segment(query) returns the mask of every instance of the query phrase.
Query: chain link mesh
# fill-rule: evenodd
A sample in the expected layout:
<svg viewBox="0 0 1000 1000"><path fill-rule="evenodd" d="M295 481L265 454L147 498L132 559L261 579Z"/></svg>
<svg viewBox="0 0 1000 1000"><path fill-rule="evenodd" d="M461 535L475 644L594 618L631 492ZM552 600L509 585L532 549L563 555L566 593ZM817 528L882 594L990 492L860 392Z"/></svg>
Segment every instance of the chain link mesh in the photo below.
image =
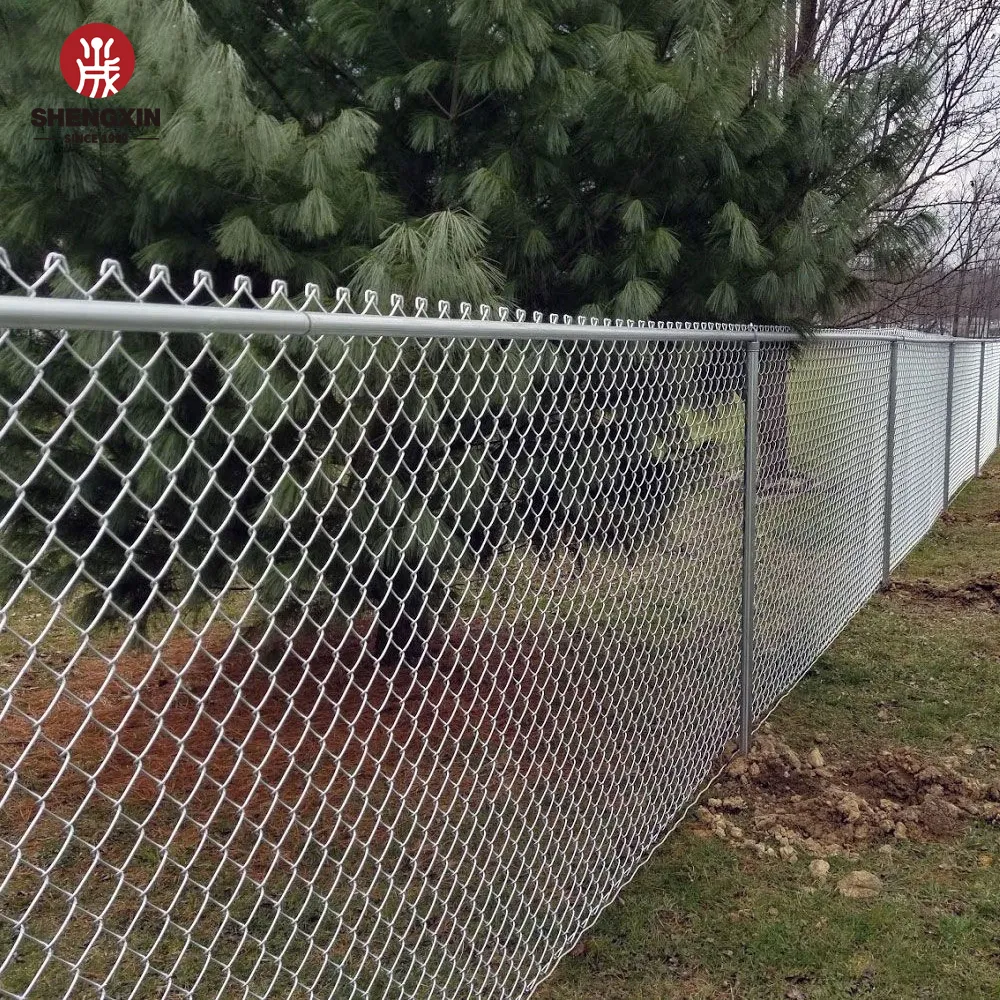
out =
<svg viewBox="0 0 1000 1000"><path fill-rule="evenodd" d="M527 995L627 881L734 747L740 719L741 571L747 328L589 326L573 319L509 323L509 336L471 336L443 302L420 337L346 327L341 333L138 332L6 324L0 299L0 669L4 694L0 717L0 994L12 997L515 997ZM805 671L879 582L882 563L891 342L885 335L819 339L799 351L776 337L761 348L754 716L758 720ZM941 509L948 343L899 342L891 558L896 563ZM18 277L0 251L0 271L22 308L27 295L130 300L135 325L160 301L322 311L317 288L293 305L281 282L259 303L245 278L222 297L204 272L182 296L159 267L143 291L129 289L113 261L87 289L55 254L35 282ZM956 346L953 484L974 473L979 391L979 345ZM981 440L995 446L1000 353L987 344ZM332 312L354 316L351 297L339 291ZM378 316L379 301L368 294L358 312Z"/></svg>
<svg viewBox="0 0 1000 1000"><path fill-rule="evenodd" d="M920 540L936 520L943 506L945 441L948 405L948 349L938 344L917 344L907 342L899 344L892 494L891 563L896 566Z"/></svg>
<svg viewBox="0 0 1000 1000"><path fill-rule="evenodd" d="M979 396L980 342L967 341L955 343L954 377L952 409L952 431L949 485L949 496L953 496L961 486L975 473L977 420Z"/></svg>
<svg viewBox="0 0 1000 1000"><path fill-rule="evenodd" d="M755 626L756 676L754 711L758 716L803 674L877 585L881 573L882 521L885 487L885 452L890 346L887 341L819 343L793 361L784 346L766 345L762 348L756 616Z"/></svg>
<svg viewBox="0 0 1000 1000"><path fill-rule="evenodd" d="M986 342L983 364L983 396L980 435L980 464L984 462L1000 444L998 433L1000 429L1000 393L991 390L1000 385L1000 352L994 342Z"/></svg>

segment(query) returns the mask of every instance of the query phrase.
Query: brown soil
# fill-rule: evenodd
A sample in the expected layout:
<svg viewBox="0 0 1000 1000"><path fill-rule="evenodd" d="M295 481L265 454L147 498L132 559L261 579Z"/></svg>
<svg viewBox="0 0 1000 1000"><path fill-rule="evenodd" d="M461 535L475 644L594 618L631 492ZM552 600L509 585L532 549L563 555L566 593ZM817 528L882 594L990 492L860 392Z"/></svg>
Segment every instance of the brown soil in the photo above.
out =
<svg viewBox="0 0 1000 1000"><path fill-rule="evenodd" d="M230 849L233 827L251 831L257 853L251 867L268 867L278 853L292 858L315 830L332 844L362 837L371 845L387 844L398 816L424 803L446 812L450 797L482 798L505 779L499 763L485 781L469 762L500 746L522 750L506 767L523 773L546 755L538 749L554 730L552 664L566 656L538 635L488 630L480 621L432 642L425 670L399 670L391 677L377 666L366 636L354 630L338 635L300 632L273 664L253 652L252 640L219 633L197 643L189 637L171 639L155 657L150 651L121 653L112 662L95 655L57 672L36 669L12 690L0 734L0 806L0 832L9 839L24 838L25 847L64 836L68 821L90 842L107 830L108 812L117 804L155 840L181 847L186 836L194 846L206 826Z"/></svg>
<svg viewBox="0 0 1000 1000"><path fill-rule="evenodd" d="M995 573L984 576L975 577L957 586L947 587L934 584L926 580L907 581L893 580L887 589L889 592L900 593L919 599L937 603L951 603L965 605L981 605L1000 608L1000 574Z"/></svg>
<svg viewBox="0 0 1000 1000"><path fill-rule="evenodd" d="M901 840L938 841L958 836L974 818L1000 822L1000 783L988 785L959 773L956 761L932 762L907 749L884 751L870 759L827 761L819 746L801 755L767 731L758 738L747 757L735 758L698 812L697 832L704 836L715 835L760 854L794 860L800 850L811 856L853 855L858 849Z"/></svg>

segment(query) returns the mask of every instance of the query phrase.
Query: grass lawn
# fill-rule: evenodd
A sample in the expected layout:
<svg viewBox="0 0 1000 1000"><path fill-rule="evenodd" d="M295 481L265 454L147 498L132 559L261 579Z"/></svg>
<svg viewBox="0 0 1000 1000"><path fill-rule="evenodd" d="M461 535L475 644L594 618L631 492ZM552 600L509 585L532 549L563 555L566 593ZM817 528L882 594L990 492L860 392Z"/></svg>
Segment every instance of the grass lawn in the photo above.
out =
<svg viewBox="0 0 1000 1000"><path fill-rule="evenodd" d="M538 991L538 1000L675 1000L827 1000L850 997L951 1000L1000 997L1000 827L996 822L1000 753L1000 465L996 460L963 493L893 577L889 590L874 597L765 725L751 754L749 774L739 764L702 798L702 806L660 850ZM853 898L840 892L841 879L858 869L875 874L882 884L871 898Z"/></svg>

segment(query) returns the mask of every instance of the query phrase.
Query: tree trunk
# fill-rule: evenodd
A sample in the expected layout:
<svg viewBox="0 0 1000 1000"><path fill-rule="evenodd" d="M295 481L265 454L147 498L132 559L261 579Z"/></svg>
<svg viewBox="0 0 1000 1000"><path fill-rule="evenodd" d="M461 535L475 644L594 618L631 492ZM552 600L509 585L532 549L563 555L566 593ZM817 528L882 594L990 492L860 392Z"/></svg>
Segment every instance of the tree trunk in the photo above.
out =
<svg viewBox="0 0 1000 1000"><path fill-rule="evenodd" d="M760 414L759 454L760 460L760 479L762 483L773 482L791 474L788 433L788 385L792 356L792 347L782 342L763 346L761 357L760 388L759 394Z"/></svg>
<svg viewBox="0 0 1000 1000"><path fill-rule="evenodd" d="M785 7L784 71L785 76L791 76L795 61L797 43L798 21L798 0L786 0Z"/></svg>
<svg viewBox="0 0 1000 1000"><path fill-rule="evenodd" d="M382 661L380 665L385 672L392 676L400 666L415 670L423 659L435 630L436 617L430 599L431 581L427 579L427 573L413 568L404 562L388 577L380 569L377 574L384 582L384 587L376 588L383 593L376 609L377 623L376 647Z"/></svg>
<svg viewBox="0 0 1000 1000"><path fill-rule="evenodd" d="M952 319L952 328L951 335L958 338L962 304L965 288L965 274L964 270L960 272L960 278L956 295L954 309Z"/></svg>
<svg viewBox="0 0 1000 1000"><path fill-rule="evenodd" d="M804 70L807 65L814 61L817 35L819 27L818 4L817 0L802 0L799 16L798 35L795 54L791 69L791 74L796 75Z"/></svg>

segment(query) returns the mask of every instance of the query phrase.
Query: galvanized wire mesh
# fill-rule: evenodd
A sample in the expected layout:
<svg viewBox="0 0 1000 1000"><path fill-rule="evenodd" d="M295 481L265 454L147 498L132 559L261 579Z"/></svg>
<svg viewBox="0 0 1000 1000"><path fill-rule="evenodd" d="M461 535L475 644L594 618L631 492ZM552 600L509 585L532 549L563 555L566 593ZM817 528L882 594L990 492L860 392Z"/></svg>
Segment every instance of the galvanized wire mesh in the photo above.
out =
<svg viewBox="0 0 1000 1000"><path fill-rule="evenodd" d="M897 374L891 521L891 565L897 565L926 533L937 518L944 504L944 462L947 423L949 348L940 344L907 342L899 345Z"/></svg>
<svg viewBox="0 0 1000 1000"><path fill-rule="evenodd" d="M802 675L879 583L881 562L890 342L877 341L820 343L793 362L783 348L766 344L762 351L760 436L761 458L758 523L754 709L758 716Z"/></svg>
<svg viewBox="0 0 1000 1000"><path fill-rule="evenodd" d="M879 582L885 550L887 432L895 428L889 560L894 564L926 530L942 506L949 343L917 337L898 342L897 405L890 413L891 335L823 336L799 353L784 332L604 323L483 311L460 305L392 302L385 320L373 295L355 307L344 291L326 303L314 288L293 305L281 283L259 302L244 278L224 297L202 273L183 297L160 267L142 291L128 289L113 261L85 289L56 255L33 283L15 274L0 251L0 272L13 295L0 298L0 769L0 994L13 997L514 997L527 995L637 869L732 748L740 724L744 433L760 433L755 627L750 699L756 722L802 674ZM977 420L982 460L995 444L1000 351L987 344L980 392L979 345L957 344L952 396L953 485L974 473ZM744 426L748 345L761 337L760 426Z"/></svg>
<svg viewBox="0 0 1000 1000"><path fill-rule="evenodd" d="M1000 353L993 342L986 342L983 365L983 397L980 434L980 464L1000 445L998 434L1000 428L1000 393L991 390L1000 384Z"/></svg>
<svg viewBox="0 0 1000 1000"><path fill-rule="evenodd" d="M952 432L949 488L951 497L975 473L977 422L979 399L979 375L981 351L979 342L965 341L954 344L955 363L952 411Z"/></svg>

